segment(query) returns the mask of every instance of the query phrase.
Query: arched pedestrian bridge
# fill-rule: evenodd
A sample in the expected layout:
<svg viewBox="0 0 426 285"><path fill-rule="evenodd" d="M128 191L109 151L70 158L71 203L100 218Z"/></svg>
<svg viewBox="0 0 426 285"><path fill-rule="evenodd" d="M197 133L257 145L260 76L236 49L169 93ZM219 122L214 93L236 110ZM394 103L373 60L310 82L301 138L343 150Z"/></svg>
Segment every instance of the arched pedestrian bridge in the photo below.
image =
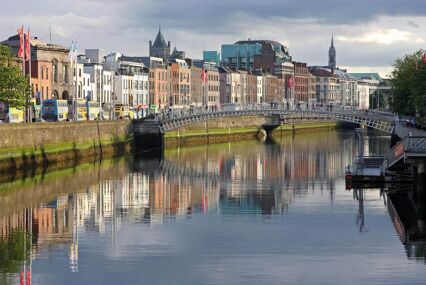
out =
<svg viewBox="0 0 426 285"><path fill-rule="evenodd" d="M279 117L281 121L277 122L277 127L281 122L285 122L288 120L305 119L320 120L334 120L355 123L363 125L389 133L392 133L394 119L392 114L382 113L375 113L362 111L340 110L333 111L319 110L299 110L277 109L243 109L241 110L229 110L213 112L202 112L194 114L186 113L181 115L167 116L160 117L160 129L162 133L174 130L195 123L218 118L227 117L254 116L275 117Z"/></svg>
<svg viewBox="0 0 426 285"><path fill-rule="evenodd" d="M133 121L133 126L135 138L143 136L143 141L152 147L162 148L163 142L163 137L164 133L187 126L191 124L202 122L219 118L249 116L261 116L269 118L262 127L272 129L290 121L302 119L317 120L331 120L354 123L376 129L391 134L394 129L394 117L391 113L368 111L353 110L341 107L326 108L290 109L280 105L237 105L230 108L223 108L219 110L189 109L176 110Z"/></svg>

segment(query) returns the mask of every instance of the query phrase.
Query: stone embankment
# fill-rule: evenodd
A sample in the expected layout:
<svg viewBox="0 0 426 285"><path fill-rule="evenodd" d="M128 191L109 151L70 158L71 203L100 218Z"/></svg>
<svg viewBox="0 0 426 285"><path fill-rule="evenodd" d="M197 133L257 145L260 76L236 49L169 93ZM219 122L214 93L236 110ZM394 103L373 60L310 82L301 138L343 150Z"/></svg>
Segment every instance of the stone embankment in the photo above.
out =
<svg viewBox="0 0 426 285"><path fill-rule="evenodd" d="M115 156L123 154L130 151L132 139L132 125L130 120L118 120L115 121L60 122L52 123L12 124L6 124L0 125L0 172L12 172L18 169L36 168L38 166L46 167L50 164L60 163L75 164L92 159L96 159L105 156Z"/></svg>
<svg viewBox="0 0 426 285"><path fill-rule="evenodd" d="M69 166L74 166L82 162L91 161L102 158L117 156L133 152L133 141L132 122L128 120L111 121L64 122L52 123L14 124L6 124L0 125L0 173L11 173L24 169L47 169L47 166L60 163ZM262 134L260 126L266 122L267 118L252 116L229 118L219 118L208 122L198 123L165 134L165 147L198 145L252 139ZM288 123L275 129L273 135L284 135L288 133L324 128L332 128L336 127L336 122L299 121Z"/></svg>

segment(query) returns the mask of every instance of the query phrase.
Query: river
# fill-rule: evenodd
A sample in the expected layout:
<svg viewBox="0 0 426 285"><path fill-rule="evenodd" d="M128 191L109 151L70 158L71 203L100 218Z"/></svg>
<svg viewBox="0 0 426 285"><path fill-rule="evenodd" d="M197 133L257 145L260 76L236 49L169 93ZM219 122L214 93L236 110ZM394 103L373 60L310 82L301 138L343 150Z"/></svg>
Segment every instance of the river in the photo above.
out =
<svg viewBox="0 0 426 285"><path fill-rule="evenodd" d="M353 131L327 130L282 137L268 142L250 141L166 150L163 157L126 157L79 165L71 169L52 169L45 173L27 173L23 176L7 178L0 186L0 284L17 284L27 278L33 284L424 284L426 279L426 247L424 242L402 240L400 227L388 210L388 197L381 189L349 190L345 189L344 168L351 163L357 151L357 140ZM386 152L390 138L373 132L367 135L364 142L365 154L377 155Z"/></svg>

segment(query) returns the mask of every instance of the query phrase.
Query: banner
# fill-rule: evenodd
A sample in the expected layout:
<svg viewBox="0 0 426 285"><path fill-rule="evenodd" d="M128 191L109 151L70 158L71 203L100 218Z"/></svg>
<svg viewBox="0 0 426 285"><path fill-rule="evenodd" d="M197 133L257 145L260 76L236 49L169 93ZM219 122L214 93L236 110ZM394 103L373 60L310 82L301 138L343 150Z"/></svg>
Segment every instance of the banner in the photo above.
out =
<svg viewBox="0 0 426 285"><path fill-rule="evenodd" d="M21 58L23 57L24 40L24 31L23 26L17 30L20 42L20 44L18 52L18 57Z"/></svg>
<svg viewBox="0 0 426 285"><path fill-rule="evenodd" d="M30 30L28 27L28 32L26 36L25 48L25 52L26 60L28 61L32 60L30 59L31 55L31 41L30 34Z"/></svg>

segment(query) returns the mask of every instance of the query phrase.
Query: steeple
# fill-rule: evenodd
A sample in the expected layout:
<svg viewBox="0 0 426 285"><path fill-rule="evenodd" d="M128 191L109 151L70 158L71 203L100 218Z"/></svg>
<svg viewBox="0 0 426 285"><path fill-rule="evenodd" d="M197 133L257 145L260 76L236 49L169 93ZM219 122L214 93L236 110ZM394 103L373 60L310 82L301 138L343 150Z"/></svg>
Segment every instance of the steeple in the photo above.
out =
<svg viewBox="0 0 426 285"><path fill-rule="evenodd" d="M161 31L161 26L159 26L159 30L153 45L155 47L160 47L167 46L166 42Z"/></svg>
<svg viewBox="0 0 426 285"><path fill-rule="evenodd" d="M332 34L331 40L331 44L329 50L329 57L328 66L331 70L333 74L334 73L334 69L336 69L336 50L334 46L334 38Z"/></svg>
<svg viewBox="0 0 426 285"><path fill-rule="evenodd" d="M163 35L161 30L161 26L159 26L159 29L156 37L153 44L152 41L149 41L149 44L150 56L159 57L164 59L168 59L170 56L170 51L171 45L170 41L166 42Z"/></svg>

